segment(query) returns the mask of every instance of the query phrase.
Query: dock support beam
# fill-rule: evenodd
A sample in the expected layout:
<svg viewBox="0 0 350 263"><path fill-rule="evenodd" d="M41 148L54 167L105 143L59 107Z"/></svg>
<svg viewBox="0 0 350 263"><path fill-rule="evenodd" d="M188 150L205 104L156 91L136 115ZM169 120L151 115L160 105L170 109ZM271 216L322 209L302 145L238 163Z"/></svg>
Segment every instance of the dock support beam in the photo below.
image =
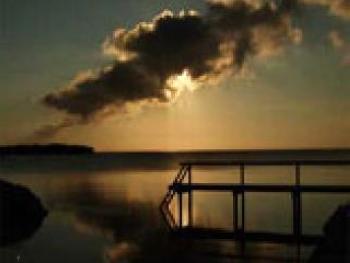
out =
<svg viewBox="0 0 350 263"><path fill-rule="evenodd" d="M245 253L245 245L246 247L245 240L245 194L243 190L241 193L241 228L240 233L241 247L241 251L242 257ZM240 184L243 186L245 183L245 169L244 164L240 164Z"/></svg>
<svg viewBox="0 0 350 263"><path fill-rule="evenodd" d="M232 193L232 213L233 211L232 218L232 222L233 232L236 234L239 228L238 223L238 199L237 194L234 190Z"/></svg>
<svg viewBox="0 0 350 263"><path fill-rule="evenodd" d="M300 181L300 167L297 163L295 169L295 189L293 193L293 233L295 236L297 241L300 240L300 237L302 233L301 224L302 226L302 204L301 200Z"/></svg>
<svg viewBox="0 0 350 263"><path fill-rule="evenodd" d="M295 189L293 193L292 192L293 212L293 233L295 240L297 244L297 251L298 261L300 260L301 252L301 247L302 225L302 204L300 186L301 183L300 178L300 165L296 162L295 169Z"/></svg>
<svg viewBox="0 0 350 263"><path fill-rule="evenodd" d="M178 195L179 201L178 199L179 209L179 228L182 229L183 225L183 217L182 213L183 215L182 199L182 192L179 192Z"/></svg>
<svg viewBox="0 0 350 263"><path fill-rule="evenodd" d="M188 166L188 182L189 186L188 197L188 227L192 227L193 225L193 194L191 189L192 183L192 170L191 166Z"/></svg>

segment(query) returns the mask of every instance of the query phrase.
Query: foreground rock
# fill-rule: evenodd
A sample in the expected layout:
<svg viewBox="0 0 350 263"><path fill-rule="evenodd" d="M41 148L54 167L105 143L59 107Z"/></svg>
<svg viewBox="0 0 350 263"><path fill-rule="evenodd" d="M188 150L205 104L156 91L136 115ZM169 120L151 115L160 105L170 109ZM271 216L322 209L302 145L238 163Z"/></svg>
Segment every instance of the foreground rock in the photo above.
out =
<svg viewBox="0 0 350 263"><path fill-rule="evenodd" d="M309 261L311 263L333 262L342 263L350 263L350 204L343 206L339 207L337 210L330 218L327 222L324 228L324 236L317 248L315 250Z"/></svg>
<svg viewBox="0 0 350 263"><path fill-rule="evenodd" d="M0 180L0 246L6 246L20 241L30 237L38 230L47 214L47 212L39 200L29 189Z"/></svg>

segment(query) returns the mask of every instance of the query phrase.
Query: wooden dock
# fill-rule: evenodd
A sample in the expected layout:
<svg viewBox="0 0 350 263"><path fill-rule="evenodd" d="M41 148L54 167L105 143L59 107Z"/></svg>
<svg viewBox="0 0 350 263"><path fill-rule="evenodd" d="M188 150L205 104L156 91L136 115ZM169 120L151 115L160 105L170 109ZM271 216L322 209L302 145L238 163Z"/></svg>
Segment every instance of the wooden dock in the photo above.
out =
<svg viewBox="0 0 350 263"><path fill-rule="evenodd" d="M321 236L303 234L302 221L302 195L305 193L350 194L350 184L346 185L307 185L301 184L301 167L308 166L314 166L318 167L327 166L345 166L350 168L350 160L286 160L264 161L191 161L181 163L181 167L173 182L169 187L168 191L160 206L162 214L172 233L177 236L204 239L226 239L239 241L241 243L243 252L246 241L261 242L268 242L296 244L300 251L301 244L308 245L317 243L321 238ZM264 193L289 193L291 197L292 206L292 226L291 233L275 233L262 230L253 232L246 229L246 208L245 194L249 192ZM193 191L220 192L232 192L233 210L232 230L225 230L214 228L200 228L193 225ZM245 183L246 171L247 166L286 166L294 168L294 183L289 185L283 184L249 184ZM227 166L239 168L239 183L193 183L192 178L193 168L198 166L207 167L218 167ZM184 226L183 211L183 194L188 194L187 212L188 222ZM178 211L176 220L170 209L170 204L176 195L178 202Z"/></svg>

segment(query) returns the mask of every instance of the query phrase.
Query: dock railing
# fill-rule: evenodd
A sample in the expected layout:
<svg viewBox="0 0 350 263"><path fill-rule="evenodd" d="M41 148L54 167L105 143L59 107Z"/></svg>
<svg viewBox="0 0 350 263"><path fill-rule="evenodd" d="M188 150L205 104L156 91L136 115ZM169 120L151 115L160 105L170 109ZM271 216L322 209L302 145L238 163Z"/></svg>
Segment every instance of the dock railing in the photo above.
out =
<svg viewBox="0 0 350 263"><path fill-rule="evenodd" d="M312 244L318 241L321 237L317 235L304 235L302 228L302 193L328 193L337 194L341 193L350 194L350 173L349 176L349 184L345 185L307 185L301 183L301 167L312 166L318 167L327 166L350 166L350 160L289 160L267 161L254 161L248 160L246 161L190 161L181 163L181 168L176 176L160 206L162 214L167 224L172 232L178 234L186 236L202 238L214 238L239 240L244 245L246 240L285 243L296 243L300 247L301 243L308 244ZM266 193L290 193L292 204L292 234L273 233L264 231L258 232L252 232L246 231L246 204L245 195L247 192ZM228 192L232 192L234 212L232 231L221 231L217 229L206 229L193 227L193 191ZM246 168L250 166L281 166L292 167L294 170L294 183L289 185L283 184L254 184L246 183ZM239 183L194 183L192 179L193 167L209 167L220 167L227 166L239 168ZM186 226L183 222L183 194L188 193L187 216L188 218ZM176 220L170 208L170 204L176 195L178 196L178 211ZM237 204L240 200L240 206Z"/></svg>

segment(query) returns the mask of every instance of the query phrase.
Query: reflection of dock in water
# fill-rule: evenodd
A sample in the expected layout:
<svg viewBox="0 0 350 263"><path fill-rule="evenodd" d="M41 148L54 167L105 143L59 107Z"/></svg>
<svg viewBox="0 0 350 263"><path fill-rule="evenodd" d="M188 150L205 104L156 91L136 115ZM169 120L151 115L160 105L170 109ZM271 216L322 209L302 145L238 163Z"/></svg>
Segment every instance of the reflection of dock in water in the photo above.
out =
<svg viewBox="0 0 350 263"><path fill-rule="evenodd" d="M318 167L327 166L350 166L350 160L300 160L296 161L292 160L286 161L197 161L181 163L181 168L175 178L162 202L160 207L163 215L172 233L177 236L204 239L223 239L240 241L243 253L246 241L259 242L267 242L293 244L297 245L299 253L301 245L311 245L320 241L321 235L316 235L304 234L302 226L302 197L304 193L334 194L345 193L350 193L350 185L306 185L301 183L301 167L312 166ZM252 192L257 193L288 193L291 197L292 223L292 228L290 233L279 233L264 231L249 231L246 227L246 212L250 208L246 206L245 195ZM193 192L223 192L232 193L232 211L228 214L232 213L232 226L230 230L214 228L206 228L195 226L193 219ZM289 185L285 184L249 184L245 182L246 173L245 169L250 166L258 167L263 166L268 166L272 167L281 166L290 167L294 169L294 183ZM239 183L196 183L192 181L193 168L204 167L239 167ZM176 216L171 211L170 206L175 196L178 198Z"/></svg>

